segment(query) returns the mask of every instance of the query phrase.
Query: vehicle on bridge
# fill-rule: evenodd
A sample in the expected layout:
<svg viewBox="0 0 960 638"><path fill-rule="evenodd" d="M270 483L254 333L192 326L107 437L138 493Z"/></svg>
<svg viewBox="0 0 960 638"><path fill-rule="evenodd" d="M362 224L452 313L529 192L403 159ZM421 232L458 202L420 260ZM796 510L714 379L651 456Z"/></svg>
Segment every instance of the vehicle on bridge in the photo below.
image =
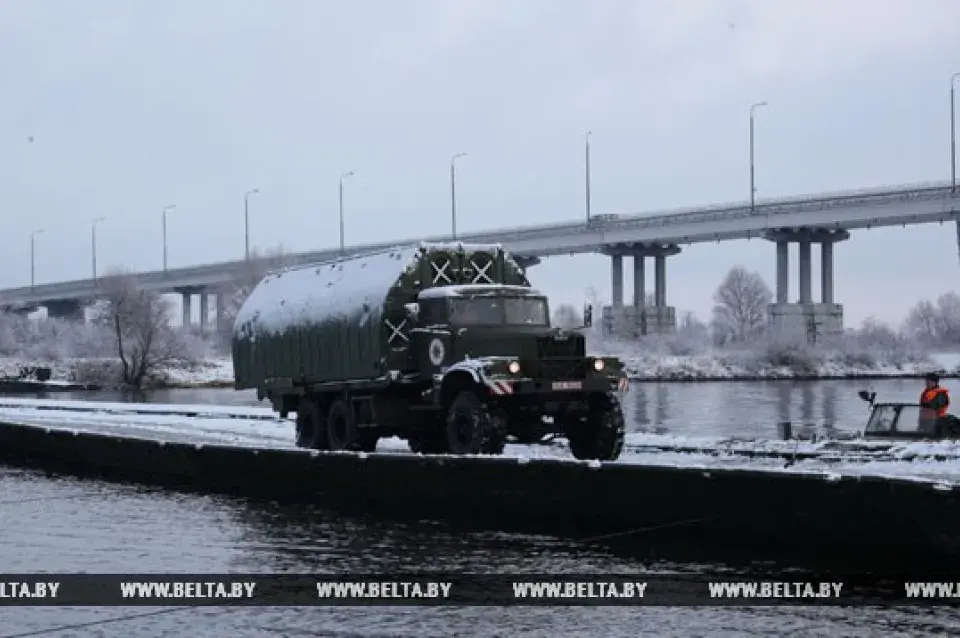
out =
<svg viewBox="0 0 960 638"><path fill-rule="evenodd" d="M269 273L256 287L238 311L232 346L236 390L256 388L259 400L268 399L281 417L296 412L296 445L319 450L374 450L380 437L398 436L407 440L412 451L421 453L502 454L508 435L529 443L549 434L564 435L577 459L615 460L622 451L625 429L619 394L627 389L623 363L615 357L587 356L583 331L565 331L551 326L548 300L531 286L522 268L498 245L422 244Z"/></svg>

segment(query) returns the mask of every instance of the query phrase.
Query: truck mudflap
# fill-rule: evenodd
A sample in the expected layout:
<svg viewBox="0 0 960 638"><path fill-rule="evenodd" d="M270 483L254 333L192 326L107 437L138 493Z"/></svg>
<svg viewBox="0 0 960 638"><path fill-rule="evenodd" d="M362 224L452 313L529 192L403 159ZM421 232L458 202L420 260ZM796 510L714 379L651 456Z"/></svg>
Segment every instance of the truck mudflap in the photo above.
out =
<svg viewBox="0 0 960 638"><path fill-rule="evenodd" d="M608 378L598 377L576 380L549 380L527 379L492 378L487 377L483 378L483 382L491 394L497 396L542 393L547 394L557 392L612 392L625 393L629 388L629 379L624 376L615 381Z"/></svg>

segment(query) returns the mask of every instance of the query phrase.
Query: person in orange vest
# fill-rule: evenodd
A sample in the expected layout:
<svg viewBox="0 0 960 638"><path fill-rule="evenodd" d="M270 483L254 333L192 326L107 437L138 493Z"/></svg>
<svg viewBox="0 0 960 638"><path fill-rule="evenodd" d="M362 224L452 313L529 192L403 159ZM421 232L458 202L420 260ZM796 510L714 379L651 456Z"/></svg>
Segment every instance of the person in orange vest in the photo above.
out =
<svg viewBox="0 0 960 638"><path fill-rule="evenodd" d="M950 404L948 390L939 385L939 376L933 372L925 376L926 385L920 396L920 420L921 430L926 431L936 432L937 421L947 416L947 410Z"/></svg>

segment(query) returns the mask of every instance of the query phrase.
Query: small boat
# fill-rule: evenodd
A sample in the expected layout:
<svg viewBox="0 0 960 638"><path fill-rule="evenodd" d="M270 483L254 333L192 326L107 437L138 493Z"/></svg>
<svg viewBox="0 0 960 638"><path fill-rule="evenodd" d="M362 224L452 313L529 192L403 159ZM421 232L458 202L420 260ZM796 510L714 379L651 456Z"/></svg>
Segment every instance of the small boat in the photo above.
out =
<svg viewBox="0 0 960 638"><path fill-rule="evenodd" d="M859 439L867 441L960 441L960 419L953 415L936 418L930 418L922 413L919 403L893 402L876 402L876 392L861 390L857 396L870 405L871 411L863 432L837 430L832 428L821 430L801 427L795 433L790 422L780 424L779 430L781 440L813 441L826 439L835 440L846 440Z"/></svg>

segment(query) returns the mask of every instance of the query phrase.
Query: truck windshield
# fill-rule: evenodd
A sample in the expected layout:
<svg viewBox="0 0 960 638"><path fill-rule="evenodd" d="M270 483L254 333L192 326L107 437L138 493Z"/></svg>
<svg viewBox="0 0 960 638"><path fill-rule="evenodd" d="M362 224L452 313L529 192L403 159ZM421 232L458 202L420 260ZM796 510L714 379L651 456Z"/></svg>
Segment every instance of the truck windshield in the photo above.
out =
<svg viewBox="0 0 960 638"><path fill-rule="evenodd" d="M451 299L451 317L452 323L464 325L548 325L546 301L542 298L528 297L474 297Z"/></svg>

